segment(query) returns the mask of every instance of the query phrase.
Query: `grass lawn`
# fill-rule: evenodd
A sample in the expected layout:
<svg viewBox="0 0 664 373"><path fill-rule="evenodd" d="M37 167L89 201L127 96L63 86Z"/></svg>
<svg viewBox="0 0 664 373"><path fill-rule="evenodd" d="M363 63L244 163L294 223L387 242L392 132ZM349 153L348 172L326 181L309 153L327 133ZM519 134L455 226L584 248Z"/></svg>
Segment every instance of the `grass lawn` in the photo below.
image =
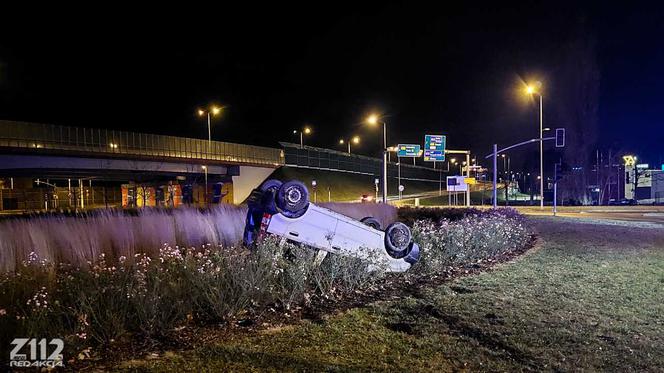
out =
<svg viewBox="0 0 664 373"><path fill-rule="evenodd" d="M406 298L389 299L327 317L321 322L304 321L296 325L237 337L151 360L125 362L121 367L141 370L180 371L220 370L227 371L284 370L330 371L385 370L403 371L496 370L604 370L655 371L664 369L664 234L661 229L647 229L624 226L578 224L571 221L533 218L542 239L538 247L521 258L491 271L462 278L437 288L423 289Z"/></svg>
<svg viewBox="0 0 664 373"><path fill-rule="evenodd" d="M358 174L335 172L319 170L289 167L282 167L274 171L270 177L282 180L299 180L305 183L310 189L311 198L313 201L313 192L310 187L312 179L317 181L317 196L319 202L328 202L328 189L329 187L331 201L359 201L363 195L375 196L375 176ZM403 179L402 184L404 185L406 194L410 194L439 191L439 184L435 182L412 181ZM389 178L389 196L397 195L398 182L397 179Z"/></svg>

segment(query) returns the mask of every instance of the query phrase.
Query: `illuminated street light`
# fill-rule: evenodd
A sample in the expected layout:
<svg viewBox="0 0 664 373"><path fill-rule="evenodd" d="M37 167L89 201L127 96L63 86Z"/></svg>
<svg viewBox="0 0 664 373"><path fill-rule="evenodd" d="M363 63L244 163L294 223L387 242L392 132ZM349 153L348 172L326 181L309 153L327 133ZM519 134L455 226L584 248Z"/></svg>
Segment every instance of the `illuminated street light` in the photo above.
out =
<svg viewBox="0 0 664 373"><path fill-rule="evenodd" d="M355 144L359 144L360 143L360 139L359 136L355 136L350 139L346 141L347 140L341 139L339 140L339 144L344 145L342 144L347 144L348 150L348 154L351 154L351 143Z"/></svg>
<svg viewBox="0 0 664 373"><path fill-rule="evenodd" d="M306 134L308 135L312 133L312 131L311 127L307 126L306 126L299 130L293 130L293 134L298 134L299 132L300 138L300 145L302 149L303 147L303 135Z"/></svg>
<svg viewBox="0 0 664 373"><path fill-rule="evenodd" d="M383 203L387 203L387 195L388 191L387 180L387 165L388 161L387 159L388 153L387 146L386 125L385 121L380 118L377 114L372 114L367 117L366 122L370 125L376 125L382 122L383 128L383 170L382 174L383 178L383 198Z"/></svg>
<svg viewBox="0 0 664 373"><path fill-rule="evenodd" d="M206 154L208 158L211 157L211 152L212 148L211 141L211 117L216 116L221 114L223 106L212 105L209 109L205 109L201 108L198 109L198 116L207 116L208 137L207 154ZM205 192L204 201L207 206L208 171L207 166L203 165L202 168L205 173Z"/></svg>
<svg viewBox="0 0 664 373"><path fill-rule="evenodd" d="M199 116L207 116L208 136L208 147L207 152L209 157L212 146L211 148L211 116L219 115L224 107L214 106L213 104L208 110L200 108L197 110Z"/></svg>
<svg viewBox="0 0 664 373"><path fill-rule="evenodd" d="M543 97L541 91L542 83L538 81L533 85L527 85L526 92L529 96L535 94L539 96L539 118L540 136L539 140L540 150L540 175L544 175L543 158ZM544 179L539 177L540 181L540 209L544 209L544 199L543 195L544 183Z"/></svg>

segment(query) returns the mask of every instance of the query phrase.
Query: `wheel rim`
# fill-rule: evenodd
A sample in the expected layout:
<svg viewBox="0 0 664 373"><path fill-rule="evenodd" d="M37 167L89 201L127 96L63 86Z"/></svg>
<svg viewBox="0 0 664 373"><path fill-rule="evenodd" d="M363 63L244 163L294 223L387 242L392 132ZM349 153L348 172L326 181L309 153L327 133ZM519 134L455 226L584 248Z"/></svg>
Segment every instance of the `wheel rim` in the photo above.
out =
<svg viewBox="0 0 664 373"><path fill-rule="evenodd" d="M410 237L409 232L402 228L394 228L390 233L390 239L393 245L397 247L402 249L407 247L410 242Z"/></svg>
<svg viewBox="0 0 664 373"><path fill-rule="evenodd" d="M302 198L302 194L299 190L299 189L295 187L292 187L287 189L286 194L286 198L287 202L291 205L295 205L299 203L300 202Z"/></svg>

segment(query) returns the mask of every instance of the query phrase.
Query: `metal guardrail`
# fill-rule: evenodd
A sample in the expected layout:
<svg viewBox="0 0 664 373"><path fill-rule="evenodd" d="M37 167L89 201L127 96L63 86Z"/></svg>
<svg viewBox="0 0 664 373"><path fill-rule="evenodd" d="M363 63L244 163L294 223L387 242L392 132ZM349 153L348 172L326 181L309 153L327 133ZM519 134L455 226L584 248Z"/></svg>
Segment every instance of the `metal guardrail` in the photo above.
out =
<svg viewBox="0 0 664 373"><path fill-rule="evenodd" d="M301 146L297 144L285 142L279 142L284 148L285 162L285 166L299 167L344 172L380 176L382 171L382 159L375 158L328 149L309 146ZM420 166L416 166L408 164L404 161L401 166L401 177L405 179L438 182L444 178L443 174L447 174L447 171ZM397 163L391 161L388 165L388 173L389 177L397 178L398 172L398 168Z"/></svg>
<svg viewBox="0 0 664 373"><path fill-rule="evenodd" d="M207 140L121 131L63 126L57 125L7 121L0 121L0 147L32 149L43 149L116 156L123 155L146 157L168 157L172 158L241 163L277 167L284 164L284 152L279 149L232 143L213 141L209 144Z"/></svg>

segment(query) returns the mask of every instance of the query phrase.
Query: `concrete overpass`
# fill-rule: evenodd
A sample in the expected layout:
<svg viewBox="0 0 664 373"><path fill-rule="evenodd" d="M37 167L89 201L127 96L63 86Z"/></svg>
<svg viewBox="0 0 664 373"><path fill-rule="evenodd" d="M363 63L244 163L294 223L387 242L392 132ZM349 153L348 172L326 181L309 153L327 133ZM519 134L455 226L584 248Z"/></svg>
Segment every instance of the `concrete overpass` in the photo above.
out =
<svg viewBox="0 0 664 373"><path fill-rule="evenodd" d="M284 152L280 149L206 140L121 131L8 121L0 121L0 177L11 178L78 178L121 181L169 180L194 178L199 179L206 171L211 182L233 182L233 203L239 203L276 168L284 165Z"/></svg>

